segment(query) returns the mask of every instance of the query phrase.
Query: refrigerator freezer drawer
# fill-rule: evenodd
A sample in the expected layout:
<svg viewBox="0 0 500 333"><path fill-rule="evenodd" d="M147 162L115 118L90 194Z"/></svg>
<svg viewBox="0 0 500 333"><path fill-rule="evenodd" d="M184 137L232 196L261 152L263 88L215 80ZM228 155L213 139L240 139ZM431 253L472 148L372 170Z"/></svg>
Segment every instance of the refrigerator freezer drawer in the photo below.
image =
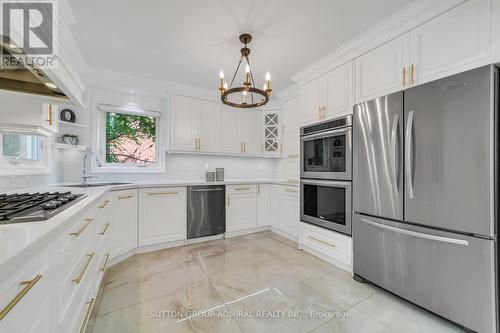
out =
<svg viewBox="0 0 500 333"><path fill-rule="evenodd" d="M495 316L494 241L434 230L355 214L353 236L353 259L354 273L412 302L470 329L480 332L496 332Z"/></svg>

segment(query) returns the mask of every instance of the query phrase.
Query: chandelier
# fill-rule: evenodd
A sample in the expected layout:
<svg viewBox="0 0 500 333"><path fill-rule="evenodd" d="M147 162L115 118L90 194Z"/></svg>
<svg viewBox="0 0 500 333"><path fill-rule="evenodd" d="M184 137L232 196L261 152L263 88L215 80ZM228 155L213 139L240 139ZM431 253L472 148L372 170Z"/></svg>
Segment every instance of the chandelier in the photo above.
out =
<svg viewBox="0 0 500 333"><path fill-rule="evenodd" d="M239 36L239 40L245 45L241 50L241 56L238 65L229 85L224 81L224 74L222 69L219 74L220 78L220 86L219 88L222 102L227 105L238 108L253 108L265 105L269 100L272 90L270 87L270 74L266 72L266 80L262 90L255 86L253 74L250 67L249 58L250 50L246 45L251 42L252 38L251 34L244 33ZM244 59L246 62L243 86L233 87L233 83Z"/></svg>

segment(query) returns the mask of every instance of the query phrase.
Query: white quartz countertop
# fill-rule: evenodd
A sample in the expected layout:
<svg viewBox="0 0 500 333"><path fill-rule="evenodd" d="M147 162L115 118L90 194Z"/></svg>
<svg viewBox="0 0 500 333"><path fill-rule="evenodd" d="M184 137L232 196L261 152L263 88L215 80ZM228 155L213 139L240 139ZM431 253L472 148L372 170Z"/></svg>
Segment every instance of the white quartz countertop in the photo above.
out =
<svg viewBox="0 0 500 333"><path fill-rule="evenodd" d="M165 181L131 182L127 184L81 188L75 187L68 187L69 183L23 189L10 192L13 193L27 193L55 191L63 192L68 191L75 193L83 193L87 195L84 199L51 218L43 221L7 224L0 224L0 276L7 276L29 260L33 258L48 245L59 237L61 231L64 227L65 222L83 211L91 204L95 202L108 191L143 188L209 185L267 184L272 184L298 187L300 183L288 180L264 179L247 179L245 180L229 180L222 182L207 182L198 180L182 181Z"/></svg>

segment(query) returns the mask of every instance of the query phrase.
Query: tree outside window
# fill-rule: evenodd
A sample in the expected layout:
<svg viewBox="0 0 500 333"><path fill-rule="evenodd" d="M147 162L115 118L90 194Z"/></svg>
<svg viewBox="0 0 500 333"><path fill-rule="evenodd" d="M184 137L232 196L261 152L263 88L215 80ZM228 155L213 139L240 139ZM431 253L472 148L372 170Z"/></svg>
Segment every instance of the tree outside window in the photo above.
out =
<svg viewBox="0 0 500 333"><path fill-rule="evenodd" d="M136 164L157 164L156 139L157 118L153 117L120 113L106 112L105 118L106 124L106 163Z"/></svg>

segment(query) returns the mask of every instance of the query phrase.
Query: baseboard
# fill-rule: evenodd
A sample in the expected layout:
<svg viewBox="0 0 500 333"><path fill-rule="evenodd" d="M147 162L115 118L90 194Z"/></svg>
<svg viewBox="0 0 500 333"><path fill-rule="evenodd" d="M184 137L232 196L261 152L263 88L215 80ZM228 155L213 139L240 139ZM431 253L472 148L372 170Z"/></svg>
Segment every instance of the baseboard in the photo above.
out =
<svg viewBox="0 0 500 333"><path fill-rule="evenodd" d="M298 243L299 237L296 235L290 233L282 229L272 226L271 229L271 231L290 240Z"/></svg>
<svg viewBox="0 0 500 333"><path fill-rule="evenodd" d="M325 255L319 251L317 251L309 247L299 243L299 248L327 262L344 270L352 274L353 274L352 266L347 265L344 263L336 260L330 257Z"/></svg>
<svg viewBox="0 0 500 333"><path fill-rule="evenodd" d="M234 231L226 232L224 236L225 238L229 238L243 235L248 234L265 231L270 230L270 226L261 226L259 227L251 228L239 230Z"/></svg>
<svg viewBox="0 0 500 333"><path fill-rule="evenodd" d="M139 247L131 250L111 259L109 266L114 265L136 254L144 253L159 250L176 247L182 246L186 246L186 240L179 240L175 241Z"/></svg>

